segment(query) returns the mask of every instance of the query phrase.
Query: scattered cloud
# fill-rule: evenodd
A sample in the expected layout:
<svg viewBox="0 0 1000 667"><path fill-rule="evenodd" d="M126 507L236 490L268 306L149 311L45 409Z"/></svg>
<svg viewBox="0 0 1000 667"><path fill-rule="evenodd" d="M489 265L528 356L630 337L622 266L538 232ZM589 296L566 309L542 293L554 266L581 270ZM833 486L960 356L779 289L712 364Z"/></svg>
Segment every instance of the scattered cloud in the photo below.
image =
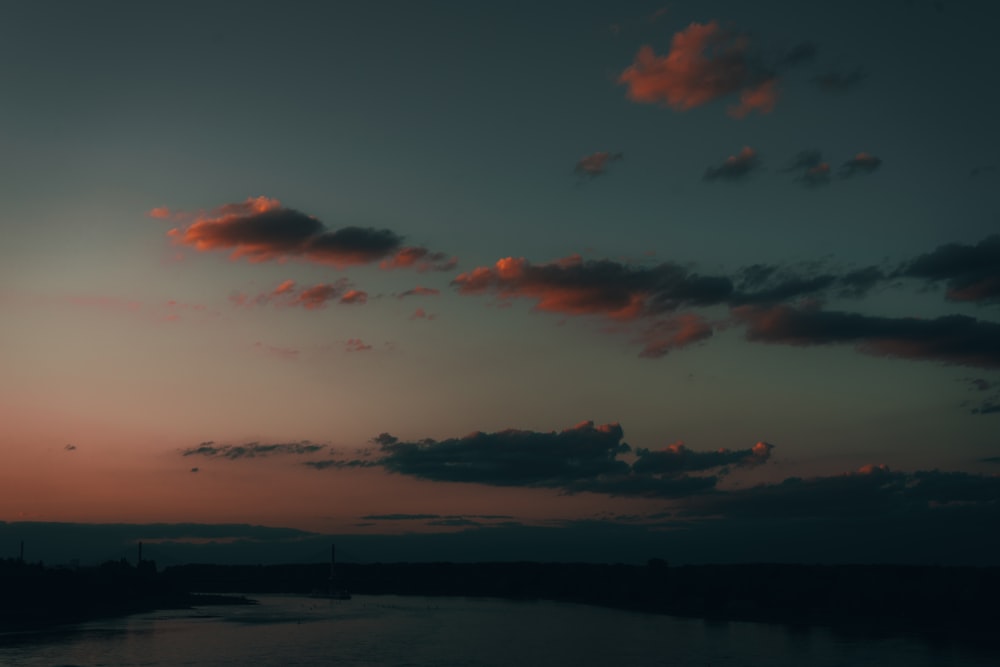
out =
<svg viewBox="0 0 1000 667"><path fill-rule="evenodd" d="M586 156L580 159L576 164L574 171L581 176L596 177L604 174L611 163L623 159L624 154L620 152L613 153L605 151L601 151Z"/></svg>
<svg viewBox="0 0 1000 667"><path fill-rule="evenodd" d="M806 186L812 187L830 184L831 168L828 162L823 161L821 152L817 150L804 150L799 153L783 171L798 173L797 180Z"/></svg>
<svg viewBox="0 0 1000 667"><path fill-rule="evenodd" d="M77 450L77 446L72 444L66 444L63 449L66 451L73 451Z"/></svg>
<svg viewBox="0 0 1000 667"><path fill-rule="evenodd" d="M867 76L863 69L859 67L855 69L847 72L831 71L814 76L811 80L823 91L833 93L844 93L855 89Z"/></svg>
<svg viewBox="0 0 1000 667"><path fill-rule="evenodd" d="M983 174L996 172L999 168L995 165L981 165L973 167L970 171L970 178L975 178Z"/></svg>
<svg viewBox="0 0 1000 667"><path fill-rule="evenodd" d="M353 283L348 278L341 278L332 283L322 283L307 287L300 287L292 280L286 280L279 284L274 290L251 297L242 293L236 293L230 297L230 301L240 307L261 306L269 304L280 307L302 307L308 310L318 310L333 302L348 305L362 305L367 303L368 296L367 292L355 288Z"/></svg>
<svg viewBox="0 0 1000 667"><path fill-rule="evenodd" d="M772 73L758 65L758 59L750 53L750 39L744 34L721 28L716 21L703 24L694 23L673 35L669 52L664 56L658 56L650 45L641 47L632 64L621 73L617 82L627 87L627 97L634 102L658 104L680 111L686 111L729 95L740 94L741 102L729 109L732 115L740 117L753 110L766 114L774 109L776 90Z"/></svg>
<svg viewBox="0 0 1000 667"><path fill-rule="evenodd" d="M734 181L744 179L753 171L759 168L761 163L757 152L749 147L744 147L738 154L730 156L719 166L707 168L702 179L707 181L722 180Z"/></svg>
<svg viewBox="0 0 1000 667"><path fill-rule="evenodd" d="M267 355L283 359L290 360L298 359L300 352L298 349L283 347L268 345L256 340L253 347L260 352Z"/></svg>
<svg viewBox="0 0 1000 667"><path fill-rule="evenodd" d="M729 106L727 111L733 118L742 119L754 110L762 114L771 113L775 108L778 96L776 79L768 79L753 87L744 88L740 93L739 103Z"/></svg>
<svg viewBox="0 0 1000 667"><path fill-rule="evenodd" d="M777 67L790 67L813 61L818 53L818 48L813 42L805 41L797 44L780 55L777 60Z"/></svg>
<svg viewBox="0 0 1000 667"><path fill-rule="evenodd" d="M364 352L373 350L373 346L365 343L361 338L351 338L345 341L344 346L345 351L350 352Z"/></svg>
<svg viewBox="0 0 1000 667"><path fill-rule="evenodd" d="M197 467L192 467L190 470L191 473L197 473L201 470Z"/></svg>
<svg viewBox="0 0 1000 667"><path fill-rule="evenodd" d="M735 319L746 326L746 338L750 341L798 346L838 344L854 344L860 352L876 356L921 360L934 360L957 365L986 368L1000 367L1000 324L961 315L946 316L930 319L878 317L834 311L824 311L816 307L796 307L785 305L739 306L733 309Z"/></svg>
<svg viewBox="0 0 1000 667"><path fill-rule="evenodd" d="M457 258L449 257L443 253L433 252L421 247L406 247L401 249L393 256L383 260L380 264L381 268L388 270L400 268L413 268L419 272L436 271L452 271L457 265Z"/></svg>
<svg viewBox="0 0 1000 667"><path fill-rule="evenodd" d="M851 159L842 164L840 171L840 176L846 178L851 177L857 174L868 174L878 170L882 163L881 159L875 156L865 152L861 152Z"/></svg>
<svg viewBox="0 0 1000 667"><path fill-rule="evenodd" d="M437 318L436 314L429 314L422 308L417 308L411 315L408 319L415 320L420 319L433 320Z"/></svg>
<svg viewBox="0 0 1000 667"><path fill-rule="evenodd" d="M324 450L327 446L304 441L288 443L278 443L270 444L253 442L240 445L218 445L211 441L205 441L196 446L182 450L182 456L203 456L207 458L217 458L233 460L284 455L308 455L315 454Z"/></svg>
<svg viewBox="0 0 1000 667"><path fill-rule="evenodd" d="M245 258L253 262L258 262L296 258L340 268L383 261L387 269L408 266L433 268L443 255L418 247L403 247L403 238L390 230L351 226L331 230L316 218L284 206L278 200L265 197L255 197L242 202L226 204L206 212L190 215L191 221L185 225L171 229L168 234L177 244L194 248L199 251L230 250L232 259ZM167 209L153 209L163 215ZM167 217L180 215L172 213Z"/></svg>

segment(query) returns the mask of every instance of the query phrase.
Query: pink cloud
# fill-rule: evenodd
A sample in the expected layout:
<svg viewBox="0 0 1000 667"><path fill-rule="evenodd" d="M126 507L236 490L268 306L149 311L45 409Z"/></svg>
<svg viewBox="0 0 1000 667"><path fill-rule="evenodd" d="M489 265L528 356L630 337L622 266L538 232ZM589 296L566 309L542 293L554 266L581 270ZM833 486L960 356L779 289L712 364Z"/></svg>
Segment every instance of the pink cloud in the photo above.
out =
<svg viewBox="0 0 1000 667"><path fill-rule="evenodd" d="M344 294L340 299L340 303L345 304L357 304L362 305L367 303L368 296L367 292L361 290L351 289Z"/></svg>
<svg viewBox="0 0 1000 667"><path fill-rule="evenodd" d="M350 352L363 352L370 351L374 348L372 345L364 343L363 339L357 338L352 338L345 341L345 351Z"/></svg>
<svg viewBox="0 0 1000 667"><path fill-rule="evenodd" d="M760 113L769 113L774 110L778 97L775 79L769 79L755 87L746 88L741 91L739 104L730 106L727 113L736 118L743 118L752 111L756 111Z"/></svg>
<svg viewBox="0 0 1000 667"><path fill-rule="evenodd" d="M657 321L644 331L639 340L643 345L643 349L640 353L640 357L653 358L659 358L666 355L672 350L679 349L691 344L707 339L713 335L713 328L704 318L696 314L687 313L669 319Z"/></svg>
<svg viewBox="0 0 1000 667"><path fill-rule="evenodd" d="M680 111L685 111L708 103L718 98L739 92L742 101L730 112L740 118L753 109L764 114L773 110L775 95L773 87L768 81L760 82L752 67L748 55L749 40L744 36L721 28L716 21L704 24L694 23L673 35L669 52L664 56L658 56L650 46L641 46L632 65L625 69L619 77L618 83L627 86L627 98L640 103L658 103Z"/></svg>
<svg viewBox="0 0 1000 667"><path fill-rule="evenodd" d="M455 278L453 282L462 294L479 294L493 291L503 299L524 298L536 301L536 310L577 315L598 315L617 320L634 319L643 313L645 301L649 294L633 280L616 280L617 276L602 276L601 267L583 264L579 256L575 255L547 264L534 265L522 258L509 257L498 260L493 267L478 267Z"/></svg>
<svg viewBox="0 0 1000 667"><path fill-rule="evenodd" d="M258 341L252 346L259 352L266 355L288 360L296 360L301 352L297 349L280 347L264 344Z"/></svg>

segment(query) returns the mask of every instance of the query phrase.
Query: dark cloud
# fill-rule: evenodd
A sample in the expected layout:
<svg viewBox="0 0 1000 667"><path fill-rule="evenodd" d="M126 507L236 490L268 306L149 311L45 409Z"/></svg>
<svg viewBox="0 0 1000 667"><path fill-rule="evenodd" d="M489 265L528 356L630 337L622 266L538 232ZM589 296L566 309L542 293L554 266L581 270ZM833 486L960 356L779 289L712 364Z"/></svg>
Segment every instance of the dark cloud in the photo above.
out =
<svg viewBox="0 0 1000 667"><path fill-rule="evenodd" d="M192 467L190 470L191 473L197 473L201 470L197 467Z"/></svg>
<svg viewBox="0 0 1000 667"><path fill-rule="evenodd" d="M74 451L78 448L75 445L71 444L66 444L63 449L66 451Z"/></svg>
<svg viewBox="0 0 1000 667"><path fill-rule="evenodd" d="M1000 464L1000 456L996 456L994 457L989 457L981 459L980 458L980 462L989 463L996 463Z"/></svg>
<svg viewBox="0 0 1000 667"><path fill-rule="evenodd" d="M842 164L839 172L841 177L848 178L858 174L868 174L878 170L882 163L881 159L868 153L861 152L851 159Z"/></svg>
<svg viewBox="0 0 1000 667"><path fill-rule="evenodd" d="M440 294L440 290L432 288L418 286L416 287L398 294L397 297L401 299L412 296L437 296Z"/></svg>
<svg viewBox="0 0 1000 667"><path fill-rule="evenodd" d="M785 305L767 306L740 306L732 309L736 320L746 325L746 338L750 341L798 346L840 344L854 344L859 351L876 356L942 361L951 364L987 368L1000 367L1000 324L957 315L928 319L879 317L834 311L824 311L814 307L793 307Z"/></svg>
<svg viewBox="0 0 1000 667"><path fill-rule="evenodd" d="M416 442L382 442L380 465L391 472L438 481L471 482L502 486L527 486L560 487L571 481L602 475L628 472L628 465L616 458L618 454L629 451L628 445L622 442L623 432L618 424L596 426L590 421L557 433L509 430L492 433L477 432L464 437L437 441L428 439Z"/></svg>
<svg viewBox="0 0 1000 667"><path fill-rule="evenodd" d="M361 517L362 520L371 521L399 521L418 520L439 519L442 515L434 514L408 514L398 513L396 514L366 515Z"/></svg>
<svg viewBox="0 0 1000 667"><path fill-rule="evenodd" d="M873 266L841 273L823 271L814 265L787 266L757 264L741 268L734 276L736 289L729 302L734 305L757 303L776 303L828 293L843 297L861 297L885 279L885 274L878 268Z"/></svg>
<svg viewBox="0 0 1000 667"><path fill-rule="evenodd" d="M740 450L721 449L716 451L701 452L693 451L680 442L670 445L662 450L636 449L637 459L632 467L634 472L640 474L672 474L706 471L727 466L748 467L763 464L769 460L774 445L764 442L759 442L751 448Z"/></svg>
<svg viewBox="0 0 1000 667"><path fill-rule="evenodd" d="M892 471L887 466L869 465L849 474L804 479L791 477L777 484L766 484L738 490L722 491L692 499L687 510L692 515L722 515L732 518L805 519L862 519L879 516L898 516L964 505L975 505L995 513L1000 491L1000 477L979 475L960 472L922 471L908 473Z"/></svg>
<svg viewBox="0 0 1000 667"><path fill-rule="evenodd" d="M978 391L986 391L990 389L995 386L994 384L985 379L981 378L968 378L967 380L974 389Z"/></svg>
<svg viewBox="0 0 1000 667"><path fill-rule="evenodd" d="M776 63L777 67L792 67L804 63L813 61L817 55L818 49L814 43L808 41L804 41L797 44L779 55Z"/></svg>
<svg viewBox="0 0 1000 667"><path fill-rule="evenodd" d="M898 269L896 275L920 279L930 282L946 282L946 299L953 301L992 303L1000 302L1000 235L991 235L973 246L955 243L943 245L931 252L920 256L906 263Z"/></svg>
<svg viewBox="0 0 1000 667"><path fill-rule="evenodd" d="M1000 397L996 397L982 402L980 405L972 409L970 413L977 415L1000 414Z"/></svg>
<svg viewBox="0 0 1000 667"><path fill-rule="evenodd" d="M483 525L482 523L463 517L453 517L449 518L444 518L427 521L426 525L430 526L451 527L474 527Z"/></svg>
<svg viewBox="0 0 1000 667"><path fill-rule="evenodd" d="M192 247L199 251L232 250L233 259L244 258L256 262L299 257L313 262L343 267L384 261L391 267L416 265L413 256L428 257L431 263L444 256L418 247L403 247L403 237L390 230L351 226L330 230L316 218L283 206L278 200L258 196L242 202L227 204L193 216L193 220L185 226L172 229L167 233L178 244ZM182 214L159 208L150 212L155 217L184 218Z"/></svg>
<svg viewBox="0 0 1000 667"><path fill-rule="evenodd" d="M761 163L757 152L749 147L745 147L737 154L729 157L719 166L707 168L703 176L704 180L709 181L722 180L733 181L745 179L751 172L759 168Z"/></svg>
<svg viewBox="0 0 1000 667"><path fill-rule="evenodd" d="M320 445L305 441L290 443L263 444L254 442L241 445L217 445L211 440L181 451L183 456L204 456L208 458L221 458L233 460L247 458L253 458L277 455L301 455L314 454L325 449L325 445Z"/></svg>
<svg viewBox="0 0 1000 667"><path fill-rule="evenodd" d="M855 69L847 72L831 71L812 77L812 82L816 84L822 91L833 93L842 93L850 91L856 88L868 76L861 67Z"/></svg>
<svg viewBox="0 0 1000 667"><path fill-rule="evenodd" d="M746 450L705 452L693 451L682 445L672 445L661 451L640 450L631 464L621 456L630 458L631 448L624 441L622 427L617 424L595 425L591 422L583 422L575 427L557 432L537 432L510 429L493 433L476 432L464 437L438 441L431 439L406 442L384 433L376 437L380 451L364 464L379 466L390 472L433 481L475 483L496 486L515 486L557 489L565 493L595 493L621 496L678 498L709 491L732 469L759 465L769 460L773 446L763 441ZM448 515L439 519L486 520L511 519L503 515ZM411 515L383 515L401 521ZM352 461L342 461L334 467L353 465ZM712 473L704 475L692 475L688 473Z"/></svg>
<svg viewBox="0 0 1000 667"><path fill-rule="evenodd" d="M577 174L593 178L604 174L611 163L623 159L624 156L622 152L613 153L605 151L600 151L586 156L580 159L576 164L574 170Z"/></svg>
<svg viewBox="0 0 1000 667"><path fill-rule="evenodd" d="M365 468L374 467L378 465L376 461L361 459L351 459L347 460L335 459L327 459L329 460L305 461L302 465L318 470L335 469Z"/></svg>
<svg viewBox="0 0 1000 667"><path fill-rule="evenodd" d="M823 161L821 152L817 150L801 150L797 155L783 171L788 172L793 172L797 174L796 180L807 186L817 186L829 184L831 176L831 168L829 163Z"/></svg>

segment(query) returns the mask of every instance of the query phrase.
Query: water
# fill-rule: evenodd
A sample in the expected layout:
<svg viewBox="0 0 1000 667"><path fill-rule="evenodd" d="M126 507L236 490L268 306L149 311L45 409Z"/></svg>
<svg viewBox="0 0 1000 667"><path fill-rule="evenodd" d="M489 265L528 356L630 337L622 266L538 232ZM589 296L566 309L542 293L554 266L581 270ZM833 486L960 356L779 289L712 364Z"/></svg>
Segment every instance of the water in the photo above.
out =
<svg viewBox="0 0 1000 667"><path fill-rule="evenodd" d="M782 626L741 622L719 623L549 602L515 602L489 599L359 596L348 602L297 597L259 596L260 606L205 607L193 610L163 611L91 622L42 632L0 634L0 667L245 666L385 665L403 667L585 666L590 665L696 667L857 667L880 665L972 667L994 667L1000 663L1000 654L958 645L929 645L916 638L847 638L821 628L793 631Z"/></svg>

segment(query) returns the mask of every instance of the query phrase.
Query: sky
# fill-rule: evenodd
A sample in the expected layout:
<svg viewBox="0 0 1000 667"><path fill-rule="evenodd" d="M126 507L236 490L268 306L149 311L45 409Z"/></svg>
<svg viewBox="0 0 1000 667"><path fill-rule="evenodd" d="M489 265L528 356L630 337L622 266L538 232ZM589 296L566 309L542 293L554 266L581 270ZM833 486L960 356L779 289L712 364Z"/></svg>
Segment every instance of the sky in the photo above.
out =
<svg viewBox="0 0 1000 667"><path fill-rule="evenodd" d="M141 538L175 558L295 560L336 539L355 560L466 559L880 562L1000 564L1000 285L1000 133L994 28L1000 9L987 2L727 2L70 3L11 3L0 28L0 310L0 556L14 553L23 539L48 559L99 558Z"/></svg>

